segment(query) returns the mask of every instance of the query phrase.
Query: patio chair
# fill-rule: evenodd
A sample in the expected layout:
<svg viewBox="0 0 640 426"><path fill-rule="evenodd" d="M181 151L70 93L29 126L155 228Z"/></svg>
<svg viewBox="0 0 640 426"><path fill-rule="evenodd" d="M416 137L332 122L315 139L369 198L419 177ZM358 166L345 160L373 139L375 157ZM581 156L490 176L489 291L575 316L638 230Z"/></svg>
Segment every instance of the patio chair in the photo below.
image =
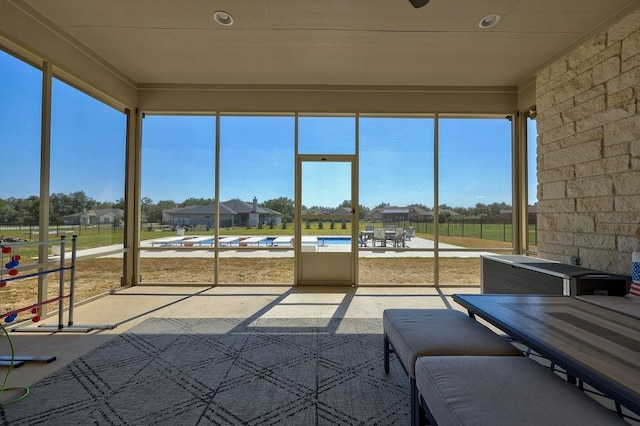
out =
<svg viewBox="0 0 640 426"><path fill-rule="evenodd" d="M386 246L386 235L385 228L380 227L382 228L374 228L372 238L372 246L375 247L376 245L376 241L380 241L381 242L381 246Z"/></svg>
<svg viewBox="0 0 640 426"><path fill-rule="evenodd" d="M405 235L404 228L400 227L396 227L395 230L394 234L392 239L394 247L405 246L405 242L404 237Z"/></svg>
<svg viewBox="0 0 640 426"><path fill-rule="evenodd" d="M375 226L367 225L364 232L360 232L361 247L362 246L366 247L367 246L367 242L372 239L373 231Z"/></svg>
<svg viewBox="0 0 640 426"><path fill-rule="evenodd" d="M410 241L413 236L415 231L413 226L409 226L407 233L405 236L405 240L406 240Z"/></svg>

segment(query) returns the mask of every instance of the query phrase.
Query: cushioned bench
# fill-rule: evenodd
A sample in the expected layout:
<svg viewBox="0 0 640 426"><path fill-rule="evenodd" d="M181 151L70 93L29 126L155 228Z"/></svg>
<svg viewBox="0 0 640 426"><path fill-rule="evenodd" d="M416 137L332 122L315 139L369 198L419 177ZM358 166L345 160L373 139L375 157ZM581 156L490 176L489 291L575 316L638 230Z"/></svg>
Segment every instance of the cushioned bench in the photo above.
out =
<svg viewBox="0 0 640 426"><path fill-rule="evenodd" d="M411 416L412 424L417 424L419 406L415 383L415 362L420 356L462 355L523 356L522 352L497 334L460 311L445 309L388 309L383 312L384 344L384 364L385 372L389 372L389 354L394 352L410 379L411 399Z"/></svg>
<svg viewBox="0 0 640 426"><path fill-rule="evenodd" d="M420 404L420 424L427 424L426 419L439 426L460 425L539 425L550 426L627 424L618 416L583 393L576 387L563 380L548 369L527 357L457 356L429 357L420 357L416 363L416 383Z"/></svg>

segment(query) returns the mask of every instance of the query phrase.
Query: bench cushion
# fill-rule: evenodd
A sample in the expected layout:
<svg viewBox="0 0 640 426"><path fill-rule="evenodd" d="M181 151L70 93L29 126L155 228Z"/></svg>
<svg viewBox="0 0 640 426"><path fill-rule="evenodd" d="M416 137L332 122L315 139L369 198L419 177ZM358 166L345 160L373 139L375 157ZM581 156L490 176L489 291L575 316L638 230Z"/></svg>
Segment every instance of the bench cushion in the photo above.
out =
<svg viewBox="0 0 640 426"><path fill-rule="evenodd" d="M418 357L430 355L488 355L517 356L523 354L517 348L498 335L465 314L459 311L448 309L388 309L383 312L383 322L384 332L410 377L415 377L415 362Z"/></svg>
<svg viewBox="0 0 640 426"><path fill-rule="evenodd" d="M627 424L619 417L543 366L526 357L496 357L486 356L476 357L457 356L453 357L421 357L416 364L416 385L419 393L439 426L452 425L563 425L591 425Z"/></svg>

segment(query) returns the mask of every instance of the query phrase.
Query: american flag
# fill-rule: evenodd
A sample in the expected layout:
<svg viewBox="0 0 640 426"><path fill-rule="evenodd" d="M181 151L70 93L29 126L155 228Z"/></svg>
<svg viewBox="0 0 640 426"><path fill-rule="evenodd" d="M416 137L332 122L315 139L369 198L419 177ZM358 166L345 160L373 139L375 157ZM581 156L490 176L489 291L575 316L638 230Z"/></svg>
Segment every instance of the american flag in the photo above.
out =
<svg viewBox="0 0 640 426"><path fill-rule="evenodd" d="M632 264L632 284L629 293L629 297L640 298L640 262L633 261Z"/></svg>

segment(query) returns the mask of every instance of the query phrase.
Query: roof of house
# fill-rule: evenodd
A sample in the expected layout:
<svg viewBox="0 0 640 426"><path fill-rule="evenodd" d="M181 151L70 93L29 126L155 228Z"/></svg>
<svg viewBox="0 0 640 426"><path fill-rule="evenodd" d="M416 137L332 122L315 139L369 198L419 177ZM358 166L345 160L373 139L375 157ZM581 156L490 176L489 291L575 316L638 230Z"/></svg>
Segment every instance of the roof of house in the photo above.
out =
<svg viewBox="0 0 640 426"><path fill-rule="evenodd" d="M336 215L345 215L352 214L352 210L351 207L340 207L331 214Z"/></svg>
<svg viewBox="0 0 640 426"><path fill-rule="evenodd" d="M389 206L391 207L386 207L382 209L382 214L408 214L410 209L407 207Z"/></svg>
<svg viewBox="0 0 640 426"><path fill-rule="evenodd" d="M254 210L252 204L236 199L231 200L220 203L220 215L246 214L250 213ZM164 212L174 215L183 215L187 214L194 215L210 215L214 214L214 204L206 204L208 205L191 206L167 210ZM258 206L256 210L257 213L265 215L281 215L281 213L274 210Z"/></svg>
<svg viewBox="0 0 640 426"><path fill-rule="evenodd" d="M99 217L105 215L112 215L116 217L124 217L124 210L115 208L109 208L107 209L93 209L85 211L64 216L65 218L69 218L87 216L92 216Z"/></svg>
<svg viewBox="0 0 640 426"><path fill-rule="evenodd" d="M409 206L410 210L422 216L428 216L430 215L428 211L425 209L421 207L417 206Z"/></svg>

